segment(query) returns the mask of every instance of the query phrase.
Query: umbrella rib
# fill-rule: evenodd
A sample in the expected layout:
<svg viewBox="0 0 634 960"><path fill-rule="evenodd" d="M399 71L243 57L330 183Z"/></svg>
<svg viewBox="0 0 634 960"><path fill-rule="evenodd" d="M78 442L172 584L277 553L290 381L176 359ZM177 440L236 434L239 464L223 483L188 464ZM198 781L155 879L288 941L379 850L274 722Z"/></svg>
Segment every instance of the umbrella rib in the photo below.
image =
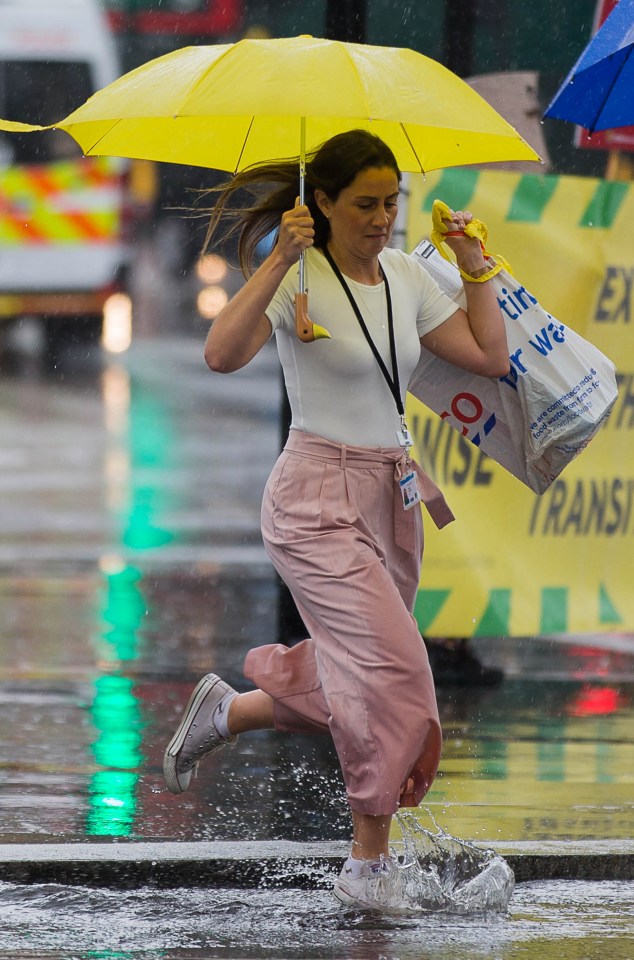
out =
<svg viewBox="0 0 634 960"><path fill-rule="evenodd" d="M355 62L351 55L347 46L339 41L332 41L342 48L345 55L351 66L358 85L362 93L366 108L366 115L370 121L371 119L370 112L365 87L359 76L358 70Z"/></svg>
<svg viewBox="0 0 634 960"><path fill-rule="evenodd" d="M366 107L366 115L370 121L373 119L370 113L365 86L362 82L355 62L351 56L347 45L341 44L344 53L351 65L358 84L362 92ZM401 121L400 126L416 160L420 168L421 173L424 174L425 170L416 150L407 132L403 123ZM339 41L335 41L339 45Z"/></svg>
<svg viewBox="0 0 634 960"><path fill-rule="evenodd" d="M237 44L229 44L224 52L214 60L212 64L207 66L203 73L194 80L189 88L183 95L182 99L175 116L188 116L182 112L188 100L192 95L203 83L207 78L211 70L216 68L218 64L230 54Z"/></svg>
<svg viewBox="0 0 634 960"><path fill-rule="evenodd" d="M234 173L236 173L239 169L241 160L254 122L255 118L253 115L250 120L249 126L247 131L244 137L239 156L235 166Z"/></svg>
<svg viewBox="0 0 634 960"><path fill-rule="evenodd" d="M406 139L409 144L413 154L418 162L420 168L420 172L425 176L425 170L422 163L420 158L411 140L403 123L401 123L400 126Z"/></svg>
<svg viewBox="0 0 634 960"><path fill-rule="evenodd" d="M121 123L121 119L119 118L106 130L86 149L82 148L85 157L86 156L90 155L95 149L99 143L115 129L115 127ZM61 128L68 132L71 137L72 135L65 128Z"/></svg>
<svg viewBox="0 0 634 960"><path fill-rule="evenodd" d="M601 116L612 92L616 85L624 68L628 61L633 47L629 47L626 55L622 60L603 99L603 101L596 115L592 125L588 129L591 134L595 132L597 125L600 121Z"/></svg>

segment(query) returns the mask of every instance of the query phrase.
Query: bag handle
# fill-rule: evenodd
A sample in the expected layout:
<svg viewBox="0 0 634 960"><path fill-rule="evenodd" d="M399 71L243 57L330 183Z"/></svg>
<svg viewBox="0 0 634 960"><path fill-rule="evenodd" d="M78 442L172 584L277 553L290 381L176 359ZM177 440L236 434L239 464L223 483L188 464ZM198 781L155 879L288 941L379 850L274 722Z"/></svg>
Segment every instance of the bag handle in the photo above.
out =
<svg viewBox="0 0 634 960"><path fill-rule="evenodd" d="M432 207L432 222L431 241L442 257L450 262L454 262L444 247L444 241L447 237L464 236L475 238L479 240L485 259L492 261L492 266L485 274L476 278L464 272L456 265L463 279L469 282L484 282L496 275L503 269L512 274L510 264L502 256L490 254L486 249L488 230L484 222L475 218L468 223L463 231L449 231L444 221L446 219L451 220L451 210L442 200L434 199Z"/></svg>

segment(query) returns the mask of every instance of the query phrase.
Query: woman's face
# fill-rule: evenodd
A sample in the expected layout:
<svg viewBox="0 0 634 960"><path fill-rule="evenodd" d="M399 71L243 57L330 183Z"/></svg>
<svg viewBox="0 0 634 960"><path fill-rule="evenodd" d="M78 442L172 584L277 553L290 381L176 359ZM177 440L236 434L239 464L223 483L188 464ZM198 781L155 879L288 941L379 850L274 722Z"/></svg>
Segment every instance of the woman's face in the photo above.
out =
<svg viewBox="0 0 634 960"><path fill-rule="evenodd" d="M388 242L396 219L399 190L397 174L389 167L363 169L350 185L342 190L334 203L322 194L320 207L329 220L332 241L335 246L356 259L366 260L375 258Z"/></svg>

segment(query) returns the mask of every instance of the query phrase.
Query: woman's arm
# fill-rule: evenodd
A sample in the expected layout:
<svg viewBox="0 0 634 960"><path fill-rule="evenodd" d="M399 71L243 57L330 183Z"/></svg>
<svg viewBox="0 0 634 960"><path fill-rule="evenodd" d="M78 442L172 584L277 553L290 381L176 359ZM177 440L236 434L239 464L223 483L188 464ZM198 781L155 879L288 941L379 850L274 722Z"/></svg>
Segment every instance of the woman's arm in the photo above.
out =
<svg viewBox="0 0 634 960"><path fill-rule="evenodd" d="M489 282L476 283L463 280L467 302L465 311L459 308L443 323L420 340L422 346L443 359L471 372L484 376L497 377L506 375L510 369L509 353L503 318L494 290ZM465 236L446 240L454 251L459 266L462 271L476 277L488 271L478 239ZM471 213L455 212L453 221L447 225L453 230L464 230L464 226L471 220Z"/></svg>
<svg viewBox="0 0 634 960"><path fill-rule="evenodd" d="M287 271L299 258L301 252L313 244L313 221L306 206L298 206L283 214L277 242L272 252L223 309L213 323L206 340L204 355L206 363L215 372L228 373L244 367L259 351L271 336L272 328L265 312Z"/></svg>

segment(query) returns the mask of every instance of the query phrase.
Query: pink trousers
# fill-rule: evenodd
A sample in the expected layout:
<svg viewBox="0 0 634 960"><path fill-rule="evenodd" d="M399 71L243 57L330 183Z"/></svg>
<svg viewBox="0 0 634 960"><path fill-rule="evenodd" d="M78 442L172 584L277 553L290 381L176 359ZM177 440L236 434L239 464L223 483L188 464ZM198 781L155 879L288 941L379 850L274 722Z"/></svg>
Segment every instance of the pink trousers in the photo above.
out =
<svg viewBox="0 0 634 960"><path fill-rule="evenodd" d="M419 506L405 512L396 480L404 465L402 449L351 447L293 430L267 482L262 509L262 530L267 553L291 592L311 637L290 648L277 643L252 649L246 657L244 675L273 698L275 729L301 733L331 733L337 750L351 810L365 815L392 815L399 807L419 804L435 778L441 751L441 732L433 682L425 647L412 613L419 582L423 543L422 518ZM422 497L438 527L454 519L436 485L416 466Z"/></svg>

